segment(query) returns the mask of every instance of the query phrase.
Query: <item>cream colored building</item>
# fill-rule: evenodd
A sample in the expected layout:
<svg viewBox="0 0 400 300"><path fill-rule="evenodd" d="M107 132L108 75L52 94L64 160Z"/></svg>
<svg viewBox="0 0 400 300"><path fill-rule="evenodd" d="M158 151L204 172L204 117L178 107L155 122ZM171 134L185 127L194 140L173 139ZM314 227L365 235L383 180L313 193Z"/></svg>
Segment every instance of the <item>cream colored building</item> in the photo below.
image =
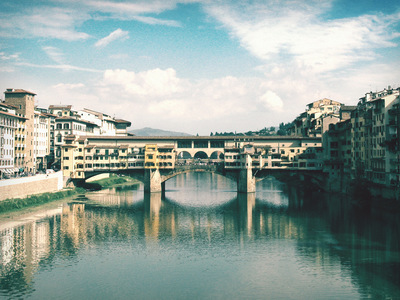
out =
<svg viewBox="0 0 400 300"><path fill-rule="evenodd" d="M342 104L336 101L325 98L320 100L315 101L307 105L306 111L296 118L293 122L293 128L291 134L293 135L300 136L321 137L327 129L329 125L324 126L324 119L328 116L332 116L336 117L339 122L340 118L340 111Z"/></svg>
<svg viewBox="0 0 400 300"><path fill-rule="evenodd" d="M375 93L371 92L366 94L359 102L356 110L351 113L352 157L352 173L354 177L365 178L373 182L386 185L400 185L400 179L399 133L399 96L400 88L396 89L389 88Z"/></svg>
<svg viewBox="0 0 400 300"><path fill-rule="evenodd" d="M62 147L62 166L65 176L73 178L85 178L85 172L115 172L121 170L150 169L173 169L178 165L205 164L224 163L225 169L234 169L241 168L243 154L250 154L253 168L260 169L289 169L322 170L322 153L321 140L317 138L243 137L120 137L80 136L70 135L65 137L65 143Z"/></svg>
<svg viewBox="0 0 400 300"><path fill-rule="evenodd" d="M40 111L35 110L34 128L35 130L34 134L33 149L34 153L35 151L35 156L36 170L43 170L47 169L47 159L50 153L50 119L49 115L45 114Z"/></svg>
<svg viewBox="0 0 400 300"><path fill-rule="evenodd" d="M15 107L15 111L17 115L21 117L25 117L24 132L24 143L19 143L25 146L23 150L19 150L17 153L24 154L23 167L26 172L30 172L34 173L36 170L36 163L34 147L34 118L35 96L36 94L25 90L19 89L8 89L4 92L5 96L5 104L12 105Z"/></svg>
<svg viewBox="0 0 400 300"><path fill-rule="evenodd" d="M15 172L14 161L15 149L14 145L15 137L15 133L18 126L18 122L19 118L14 114L1 110L0 111L0 179Z"/></svg>

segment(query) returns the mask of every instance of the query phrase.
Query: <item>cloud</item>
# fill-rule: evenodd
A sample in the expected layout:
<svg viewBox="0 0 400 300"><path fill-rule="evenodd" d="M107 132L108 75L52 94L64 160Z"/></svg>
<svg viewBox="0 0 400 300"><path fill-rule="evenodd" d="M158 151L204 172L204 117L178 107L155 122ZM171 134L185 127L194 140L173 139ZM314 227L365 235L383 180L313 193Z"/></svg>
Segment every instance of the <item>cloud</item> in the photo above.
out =
<svg viewBox="0 0 400 300"><path fill-rule="evenodd" d="M283 110L283 102L281 98L278 95L271 91L266 91L259 99L259 100L266 108L276 112L282 112Z"/></svg>
<svg viewBox="0 0 400 300"><path fill-rule="evenodd" d="M42 48L49 57L54 61L60 64L62 64L64 61L64 55L61 51L61 50L55 47L49 46L44 46L46 47L42 47Z"/></svg>
<svg viewBox="0 0 400 300"><path fill-rule="evenodd" d="M95 69L80 67L66 64L50 65L42 65L24 62L19 62L14 64L17 66L22 66L38 68L56 69L60 69L64 71L74 71L91 72L96 73L101 72L103 71Z"/></svg>
<svg viewBox="0 0 400 300"><path fill-rule="evenodd" d="M117 40L121 40L128 39L129 37L129 33L128 31L124 31L119 28L118 29L109 34L108 36L101 39L96 42L95 45L97 47L104 47L108 45L110 43Z"/></svg>
<svg viewBox="0 0 400 300"><path fill-rule="evenodd" d="M121 69L111 70L105 70L103 78L102 85L107 86L114 86L121 87L124 91L130 95L141 96L164 96L179 92L181 86L181 82L176 76L176 71L173 69L160 70L159 68L137 73Z"/></svg>
<svg viewBox="0 0 400 300"><path fill-rule="evenodd" d="M85 87L86 86L82 83L72 84L58 83L60 84L53 85L52 88L59 89L68 90L77 89Z"/></svg>
<svg viewBox="0 0 400 300"><path fill-rule="evenodd" d="M142 1L129 2L103 1L86 1L85 4L95 10L98 11L110 13L127 14L133 14L154 13L158 13L175 8L177 2L181 1L162 1L164 0L156 1L150 1L144 0Z"/></svg>
<svg viewBox="0 0 400 300"><path fill-rule="evenodd" d="M83 40L89 38L89 35L83 32L76 31L75 28L91 17L89 15L78 10L46 6L42 7L38 7L33 9L29 8L23 8L14 13L0 13L0 17L7 20L7 22L0 22L0 36L5 37L27 38L38 37L51 38L70 41Z"/></svg>
<svg viewBox="0 0 400 300"><path fill-rule="evenodd" d="M19 60L19 57L20 53L16 53L7 55L5 52L0 52L0 60L7 61L15 61Z"/></svg>
<svg viewBox="0 0 400 300"><path fill-rule="evenodd" d="M246 79L229 76L213 79L190 80L178 77L174 69L155 69L137 73L122 69L106 70L101 81L98 85L97 93L101 99L118 99L118 101L111 101L107 103L111 112L118 112L117 105L126 115L122 117L133 119L140 123L151 121L155 123L147 126L159 126L163 123L172 126L185 126L186 131L192 132L199 131L199 128L209 133L214 124L218 123L220 128L224 126L229 130L241 130L245 125L247 131L254 127L261 128L265 125L265 115L278 111L282 108L283 102L276 93L264 84L264 80L259 78ZM264 118L245 118L254 113ZM234 120L246 119L239 124ZM114 102L119 104L112 107Z"/></svg>
<svg viewBox="0 0 400 300"><path fill-rule="evenodd" d="M289 63L299 68L306 68L311 72L319 73L339 69L360 61L367 61L377 58L376 53L372 49L391 47L395 47L394 38L399 37L399 33L393 32L393 26L400 15L399 13L391 15L366 15L352 18L334 19L325 18L332 5L332 1L307 1L293 1L283 1L271 3L271 1L252 1L251 5L240 4L234 5L232 1L229 5L218 2L206 5L206 11L220 22L230 33L232 37L237 38L242 46L255 56L265 62Z"/></svg>
<svg viewBox="0 0 400 300"><path fill-rule="evenodd" d="M172 20L164 20L151 17L143 16L133 16L132 19L133 19L140 22L152 25L164 25L174 27L181 27L181 25L179 22Z"/></svg>

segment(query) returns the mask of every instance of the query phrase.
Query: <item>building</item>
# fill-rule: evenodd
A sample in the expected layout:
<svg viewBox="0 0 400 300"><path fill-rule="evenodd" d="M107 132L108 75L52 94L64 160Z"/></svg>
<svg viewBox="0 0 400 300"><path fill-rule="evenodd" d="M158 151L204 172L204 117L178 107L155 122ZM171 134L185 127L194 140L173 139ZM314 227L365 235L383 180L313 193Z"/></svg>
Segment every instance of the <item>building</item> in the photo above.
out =
<svg viewBox="0 0 400 300"><path fill-rule="evenodd" d="M82 119L93 123L97 125L99 130L94 134L99 135L107 135L112 136L116 135L116 131L115 120L110 116L106 114L89 109L85 108L82 110L77 111L77 113L80 117Z"/></svg>
<svg viewBox="0 0 400 300"><path fill-rule="evenodd" d="M62 147L65 142L65 137L73 135L74 136L81 136L94 135L94 133L100 131L97 125L93 123L73 117L69 116L63 116L55 119L54 140L54 163L57 168L61 168Z"/></svg>
<svg viewBox="0 0 400 300"><path fill-rule="evenodd" d="M331 124L329 130L325 133L324 138L324 142L323 146L324 152L324 171L329 174L331 178L334 177L340 177L347 176L347 178L351 178L352 162L352 124L350 119L348 119L343 121Z"/></svg>
<svg viewBox="0 0 400 300"><path fill-rule="evenodd" d="M36 172L36 160L34 146L34 127L35 113L34 109L35 105L35 98L36 94L22 89L8 89L4 92L5 96L5 104L11 105L15 107L15 111L16 115L20 116L25 118L24 127L24 143L16 143L21 145L20 149L17 154L24 155L23 165L24 171L29 172ZM22 144L25 147L22 151Z"/></svg>
<svg viewBox="0 0 400 300"><path fill-rule="evenodd" d="M399 96L400 92L400 88L394 89L389 87L383 91L366 93L364 97L360 98L357 107L347 106L342 106L341 118L347 118L350 114L350 119L330 125L329 130L323 137L324 159L324 170L332 176L345 176L350 179L351 178L364 179L377 184L388 186L400 186L400 144L399 140L400 100Z"/></svg>
<svg viewBox="0 0 400 300"><path fill-rule="evenodd" d="M329 124L326 124L324 129L323 121L327 116L336 117L338 122L340 119L340 110L343 104L336 101L325 98L320 100L315 101L307 105L306 111L298 116L293 122L293 126L291 130L291 135L302 136L316 137L320 137L324 134L322 133L329 128Z"/></svg>
<svg viewBox="0 0 400 300"><path fill-rule="evenodd" d="M13 174L16 170L14 165L15 145L15 137L19 122L19 117L16 115L7 111L0 109L0 178L4 178L5 176Z"/></svg>
<svg viewBox="0 0 400 300"><path fill-rule="evenodd" d="M34 127L34 134L33 149L35 156L36 170L43 170L47 169L48 163L48 158L50 154L50 115L43 113L39 110L35 110Z"/></svg>
<svg viewBox="0 0 400 300"><path fill-rule="evenodd" d="M196 163L205 164L223 163L226 169L236 169L242 167L244 154L249 154L252 160L252 167L258 169L281 169L322 170L322 150L320 138L277 137L263 137L259 136L249 137L244 136L182 137L142 137L126 136L122 137L100 136L80 136L70 135L65 137L65 143L62 147L62 167L64 176L77 179L84 178L86 172L114 172L122 170L149 169L173 169L178 166Z"/></svg>
<svg viewBox="0 0 400 300"><path fill-rule="evenodd" d="M72 110L72 105L49 105L48 114L56 117L50 122L54 122L52 126L54 127L50 134L52 138L50 149L50 159L54 168L61 168L62 160L62 153L61 148L65 141L64 137L73 135L78 137L83 136L105 135L106 136L128 136L127 127L131 126L131 122L120 119L116 119L104 113L85 108L77 111Z"/></svg>

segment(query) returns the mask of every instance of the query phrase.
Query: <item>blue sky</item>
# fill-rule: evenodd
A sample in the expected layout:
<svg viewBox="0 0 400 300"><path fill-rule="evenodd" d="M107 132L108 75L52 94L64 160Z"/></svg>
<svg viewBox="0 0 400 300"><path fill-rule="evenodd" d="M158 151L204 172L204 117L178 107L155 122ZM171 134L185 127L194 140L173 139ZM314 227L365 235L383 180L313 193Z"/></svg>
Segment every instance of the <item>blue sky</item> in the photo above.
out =
<svg viewBox="0 0 400 300"><path fill-rule="evenodd" d="M70 0L14 1L4 0L0 4L0 87L3 92L8 88L20 88L35 92L39 107L47 107L51 104L72 104L75 109L91 108L132 122L132 129L148 127L205 135L211 132L256 130L290 121L305 110L306 104L325 97L353 106L367 91L400 86L400 3L396 0L373 1L317 0L303 1L249 0L236 1L200 0L86 1Z"/></svg>

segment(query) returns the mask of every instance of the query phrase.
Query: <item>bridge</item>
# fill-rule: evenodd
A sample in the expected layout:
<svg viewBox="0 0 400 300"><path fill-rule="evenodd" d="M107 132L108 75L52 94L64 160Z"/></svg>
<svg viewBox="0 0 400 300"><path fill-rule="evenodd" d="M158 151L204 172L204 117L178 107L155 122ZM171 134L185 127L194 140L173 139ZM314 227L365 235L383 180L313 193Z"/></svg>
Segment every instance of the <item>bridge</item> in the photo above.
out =
<svg viewBox="0 0 400 300"><path fill-rule="evenodd" d="M65 138L65 143L62 148L62 167L65 180L71 182L79 182L101 173L111 173L126 174L138 179L144 183L145 192L158 192L162 191L167 180L177 175L189 172L213 172L230 178L236 181L239 193L250 193L255 192L255 183L264 177L276 173L322 173L322 156L321 139L312 137L276 137L244 136L182 137L143 137L129 136L125 137L79 136L70 135Z"/></svg>

